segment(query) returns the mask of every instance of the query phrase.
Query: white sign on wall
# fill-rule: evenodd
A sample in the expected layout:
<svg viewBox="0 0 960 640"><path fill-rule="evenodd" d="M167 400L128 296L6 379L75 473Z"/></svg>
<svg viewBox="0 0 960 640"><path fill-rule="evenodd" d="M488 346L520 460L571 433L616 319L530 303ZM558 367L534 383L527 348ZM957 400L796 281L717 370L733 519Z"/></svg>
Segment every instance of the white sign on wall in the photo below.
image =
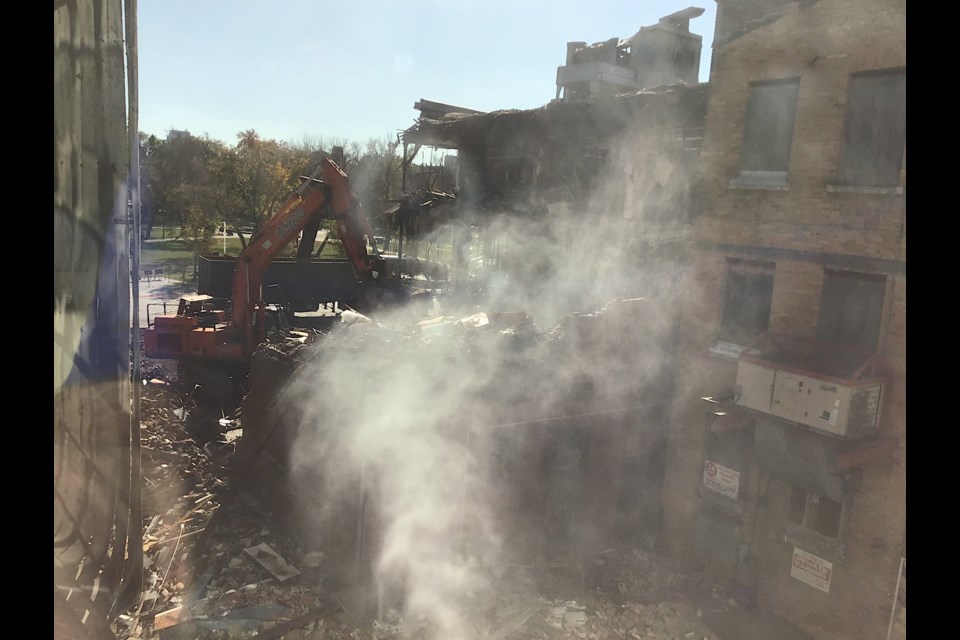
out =
<svg viewBox="0 0 960 640"><path fill-rule="evenodd" d="M721 494L737 500L739 494L740 474L739 472L709 460L705 460L704 467L703 482L704 486Z"/></svg>
<svg viewBox="0 0 960 640"><path fill-rule="evenodd" d="M832 563L826 560L794 547L791 570L791 576L826 593L829 593L832 571Z"/></svg>

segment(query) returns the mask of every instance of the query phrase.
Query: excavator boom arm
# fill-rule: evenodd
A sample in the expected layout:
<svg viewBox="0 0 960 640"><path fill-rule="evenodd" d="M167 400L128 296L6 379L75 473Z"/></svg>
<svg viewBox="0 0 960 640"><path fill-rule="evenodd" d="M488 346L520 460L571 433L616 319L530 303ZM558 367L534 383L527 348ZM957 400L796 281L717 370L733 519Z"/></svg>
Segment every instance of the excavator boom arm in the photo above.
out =
<svg viewBox="0 0 960 640"><path fill-rule="evenodd" d="M234 272L232 310L233 324L251 352L257 341L253 329L254 304L260 302L263 273L276 256L300 233L308 223L317 221L328 205L332 215L337 221L338 232L346 252L360 279L367 278L371 272L371 264L366 248L365 235L372 240L373 236L356 194L351 189L347 175L332 161L325 158L311 177L293 193L250 241L242 252ZM323 180L315 179L318 172Z"/></svg>

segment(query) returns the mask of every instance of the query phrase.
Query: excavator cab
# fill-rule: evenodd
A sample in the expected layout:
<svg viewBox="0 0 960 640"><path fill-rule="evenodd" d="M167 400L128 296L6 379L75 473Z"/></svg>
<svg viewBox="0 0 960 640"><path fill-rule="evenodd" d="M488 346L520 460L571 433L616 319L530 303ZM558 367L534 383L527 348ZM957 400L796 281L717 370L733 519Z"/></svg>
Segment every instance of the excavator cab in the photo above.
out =
<svg viewBox="0 0 960 640"><path fill-rule="evenodd" d="M199 294L181 296L177 313L177 316L184 317L192 317L197 319L197 323L199 327L208 328L215 328L217 324L221 324L225 322L226 318L226 310L222 308L218 309L212 296Z"/></svg>
<svg viewBox="0 0 960 640"><path fill-rule="evenodd" d="M201 294L194 294L181 297L177 313L178 316L197 315L202 311L205 305L209 305L213 299L212 296Z"/></svg>

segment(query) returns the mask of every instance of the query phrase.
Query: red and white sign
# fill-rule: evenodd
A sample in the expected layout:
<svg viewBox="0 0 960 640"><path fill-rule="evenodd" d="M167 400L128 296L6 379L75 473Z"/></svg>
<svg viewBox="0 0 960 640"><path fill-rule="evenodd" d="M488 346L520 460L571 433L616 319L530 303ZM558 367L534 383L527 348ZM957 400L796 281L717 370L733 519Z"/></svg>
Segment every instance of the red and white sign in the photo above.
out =
<svg viewBox="0 0 960 640"><path fill-rule="evenodd" d="M740 474L739 472L709 460L705 460L704 467L703 483L706 487L731 498L737 499L739 494Z"/></svg>
<svg viewBox="0 0 960 640"><path fill-rule="evenodd" d="M794 547L791 570L791 576L828 594L829 592L832 575L832 563L826 560Z"/></svg>

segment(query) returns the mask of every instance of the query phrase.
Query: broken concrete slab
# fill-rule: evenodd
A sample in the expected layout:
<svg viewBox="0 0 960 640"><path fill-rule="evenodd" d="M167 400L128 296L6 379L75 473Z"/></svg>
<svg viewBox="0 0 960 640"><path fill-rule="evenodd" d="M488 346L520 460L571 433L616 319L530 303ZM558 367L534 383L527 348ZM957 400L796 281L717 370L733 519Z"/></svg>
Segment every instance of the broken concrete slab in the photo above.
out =
<svg viewBox="0 0 960 640"><path fill-rule="evenodd" d="M296 576L300 575L300 571L291 565L265 542L258 545L246 548L245 547L244 552L259 563L262 567L268 570L278 581L283 582Z"/></svg>

